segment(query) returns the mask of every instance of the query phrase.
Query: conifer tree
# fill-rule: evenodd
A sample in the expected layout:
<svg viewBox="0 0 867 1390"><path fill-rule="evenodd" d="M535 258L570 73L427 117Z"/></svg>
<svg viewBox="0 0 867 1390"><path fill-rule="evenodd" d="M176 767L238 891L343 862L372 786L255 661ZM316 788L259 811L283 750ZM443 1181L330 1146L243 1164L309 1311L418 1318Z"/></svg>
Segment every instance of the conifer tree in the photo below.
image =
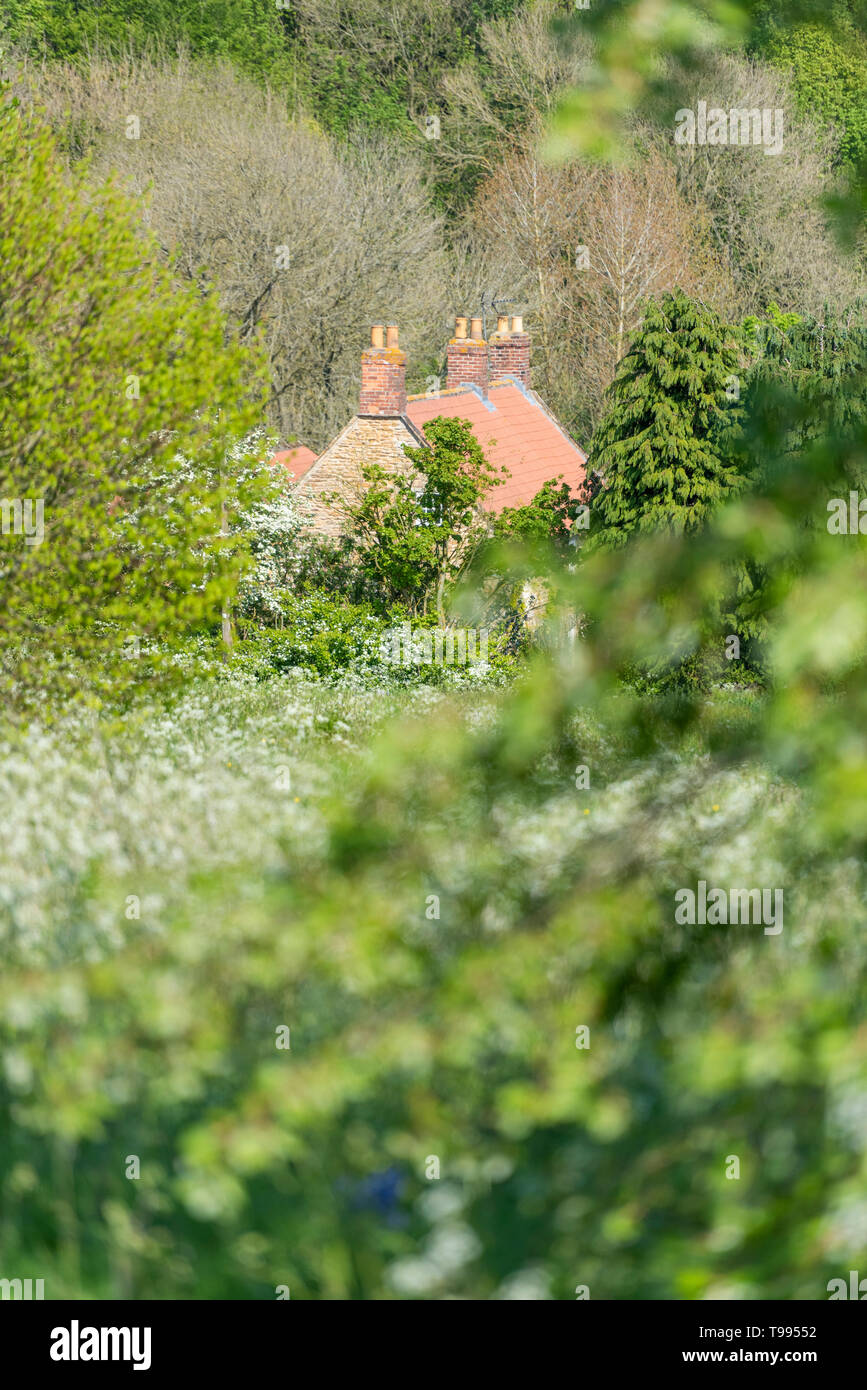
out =
<svg viewBox="0 0 867 1390"><path fill-rule="evenodd" d="M819 316L782 315L772 303L765 318L749 317L744 324L749 345L757 359L749 377L745 401L748 417L760 416L764 424L768 411L777 411L782 435L773 442L787 454L797 454L813 440L824 437L831 428L837 437L849 436L867 420L867 307L863 300L841 309L826 303Z"/></svg>
<svg viewBox="0 0 867 1390"><path fill-rule="evenodd" d="M587 466L593 478L593 547L621 545L631 533L667 528L677 531L698 530L714 507L740 484L739 474L726 455L726 442L739 418L739 355L735 331L723 323L715 312L678 290L648 303L642 327L620 365L608 393L607 410L593 440Z"/></svg>

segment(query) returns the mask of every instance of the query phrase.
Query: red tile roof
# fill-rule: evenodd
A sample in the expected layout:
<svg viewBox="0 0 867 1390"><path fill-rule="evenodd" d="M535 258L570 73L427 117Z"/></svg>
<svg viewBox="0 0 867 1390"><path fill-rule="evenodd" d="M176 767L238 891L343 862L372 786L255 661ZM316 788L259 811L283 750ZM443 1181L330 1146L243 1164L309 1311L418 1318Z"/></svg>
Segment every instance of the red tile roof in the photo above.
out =
<svg viewBox="0 0 867 1390"><path fill-rule="evenodd" d="M289 449L275 452L270 461L275 464L279 463L293 476L294 482L298 482L309 469L318 457L312 450L302 445L296 445Z"/></svg>
<svg viewBox="0 0 867 1390"><path fill-rule="evenodd" d="M511 380L491 383L486 403L476 391L463 387L441 393L438 397L417 396L408 398L406 415L415 426L423 430L425 423L438 416L468 419L488 461L509 468L510 476L489 494L484 504L487 510L498 512L507 506L516 507L530 502L545 481L561 476L575 493L584 483L586 456L551 415L535 392L523 389Z"/></svg>

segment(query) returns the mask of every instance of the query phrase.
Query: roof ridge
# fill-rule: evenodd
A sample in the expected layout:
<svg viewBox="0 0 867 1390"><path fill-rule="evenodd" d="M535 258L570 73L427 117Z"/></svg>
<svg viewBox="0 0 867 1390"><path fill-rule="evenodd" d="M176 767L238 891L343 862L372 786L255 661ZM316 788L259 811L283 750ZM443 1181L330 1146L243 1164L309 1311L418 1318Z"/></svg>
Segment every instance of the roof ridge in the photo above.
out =
<svg viewBox="0 0 867 1390"><path fill-rule="evenodd" d="M428 395L428 393L415 393L407 396L407 402L420 400L433 399L461 394L478 389L470 383L461 383L458 386L439 390L433 395Z"/></svg>

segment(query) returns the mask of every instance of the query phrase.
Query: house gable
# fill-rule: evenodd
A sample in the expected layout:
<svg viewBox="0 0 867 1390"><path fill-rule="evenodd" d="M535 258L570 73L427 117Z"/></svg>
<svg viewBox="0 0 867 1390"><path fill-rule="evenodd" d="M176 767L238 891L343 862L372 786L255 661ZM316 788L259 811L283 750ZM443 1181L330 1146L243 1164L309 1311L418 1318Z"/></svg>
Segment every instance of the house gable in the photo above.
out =
<svg viewBox="0 0 867 1390"><path fill-rule="evenodd" d="M406 417L355 415L310 468L298 486L299 498L309 503L312 527L320 534L336 538L342 530L346 507L360 500L364 488L363 465L376 464L391 472L408 472L411 466L403 451L402 445L417 446L424 443L423 436ZM329 502L327 498L335 493L344 505Z"/></svg>

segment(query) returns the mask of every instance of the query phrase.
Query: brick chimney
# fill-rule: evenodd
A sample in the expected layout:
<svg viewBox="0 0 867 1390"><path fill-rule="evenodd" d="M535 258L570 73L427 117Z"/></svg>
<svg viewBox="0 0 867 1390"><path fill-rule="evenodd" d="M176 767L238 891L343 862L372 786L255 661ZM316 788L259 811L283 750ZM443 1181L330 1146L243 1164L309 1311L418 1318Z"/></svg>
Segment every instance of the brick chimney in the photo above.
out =
<svg viewBox="0 0 867 1390"><path fill-rule="evenodd" d="M383 326L377 324L371 328L371 346L362 353L361 386L359 414L365 416L386 417L404 414L406 409L406 355L398 347L398 328L392 324L385 331L385 341Z"/></svg>
<svg viewBox="0 0 867 1390"><path fill-rule="evenodd" d="M467 319L459 316L455 322L455 336L449 341L447 351L447 390L466 383L479 387L484 395L488 392L488 348L482 336L482 318L473 318L470 322L470 337L467 336Z"/></svg>
<svg viewBox="0 0 867 1390"><path fill-rule="evenodd" d="M525 387L530 388L530 336L523 331L523 316L513 316L509 330L507 315L502 315L498 317L496 334L489 341L490 369L491 380L507 375L515 376Z"/></svg>

